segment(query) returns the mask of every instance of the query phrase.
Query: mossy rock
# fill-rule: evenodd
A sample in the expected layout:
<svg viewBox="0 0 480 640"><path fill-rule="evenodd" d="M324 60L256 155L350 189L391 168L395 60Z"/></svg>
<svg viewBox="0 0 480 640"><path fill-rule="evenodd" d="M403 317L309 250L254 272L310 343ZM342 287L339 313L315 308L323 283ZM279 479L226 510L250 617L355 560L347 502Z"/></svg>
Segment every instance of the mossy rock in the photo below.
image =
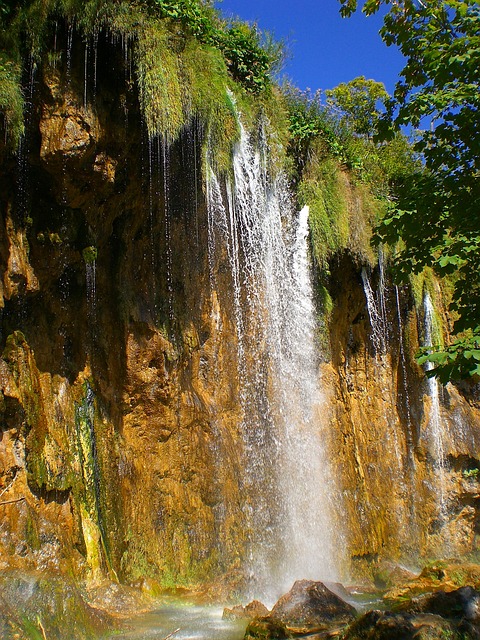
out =
<svg viewBox="0 0 480 640"><path fill-rule="evenodd" d="M1 598L0 621L1 637L6 640L20 637L24 638L58 640L65 638L65 630L68 630L68 637L72 640L93 640L110 628L115 626L111 617L89 606L75 583L61 574L47 576L39 573L22 573L15 571L3 572L0 580Z"/></svg>

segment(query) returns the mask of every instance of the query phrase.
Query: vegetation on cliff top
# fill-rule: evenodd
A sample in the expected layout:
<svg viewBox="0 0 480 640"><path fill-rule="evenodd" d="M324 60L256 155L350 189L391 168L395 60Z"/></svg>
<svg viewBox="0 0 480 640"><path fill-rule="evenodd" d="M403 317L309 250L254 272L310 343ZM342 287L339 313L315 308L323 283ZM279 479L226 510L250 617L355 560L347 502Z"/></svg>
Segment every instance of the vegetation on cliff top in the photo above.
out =
<svg viewBox="0 0 480 640"><path fill-rule="evenodd" d="M230 95L234 94L244 103L252 104L251 96L255 96L260 104L268 100L271 86L270 75L281 54L281 46L263 40L256 27L242 22L226 22L209 2L198 0L90 0L84 3L77 0L19 0L11 3L0 2L0 109L7 134L15 147L22 132L24 103L20 79L23 61L30 58L35 66L55 47L56 23L64 21L72 32L80 34L86 43L95 41L103 31L118 36L132 50L142 112L150 136L161 136L168 142L174 141L185 126L196 117L205 129L207 139L219 149L231 146L238 136L238 126Z"/></svg>
<svg viewBox="0 0 480 640"><path fill-rule="evenodd" d="M379 144L373 140L381 112L381 103L386 101L388 95L381 83L359 77L325 93L325 98L319 90L314 95L287 85L284 90L290 117L290 156L294 159L293 176L301 206L309 204L314 254L322 272L328 271L328 259L337 252L348 248L361 262L375 263L376 259L370 243L373 226L384 216L393 184L415 171L417 161L408 140L401 134L394 136L392 140Z"/></svg>
<svg viewBox="0 0 480 640"><path fill-rule="evenodd" d="M423 355L420 361L429 360L435 365L429 375L437 375L443 381L480 375L480 235L479 228L480 182L480 6L476 0L431 0L424 2L413 0L366 0L363 8L366 14L374 13L384 4L387 9L381 34L387 45L397 44L406 59L406 65L381 123L384 140L405 124L421 129L415 147L422 156L424 167L399 184L390 211L378 228L378 240L397 246L396 268L399 278L404 280L430 265L441 276L454 277L454 288L450 308L456 315L454 342L444 349L439 345ZM357 0L340 0L345 16L357 9Z"/></svg>

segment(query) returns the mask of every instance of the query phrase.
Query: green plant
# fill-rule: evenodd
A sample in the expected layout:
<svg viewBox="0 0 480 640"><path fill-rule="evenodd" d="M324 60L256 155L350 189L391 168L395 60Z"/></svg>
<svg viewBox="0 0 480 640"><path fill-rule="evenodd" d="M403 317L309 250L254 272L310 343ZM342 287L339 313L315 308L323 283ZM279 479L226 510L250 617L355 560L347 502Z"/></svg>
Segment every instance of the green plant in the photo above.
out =
<svg viewBox="0 0 480 640"><path fill-rule="evenodd" d="M84 248L82 252L82 255L85 263L88 264L94 263L96 260L98 255L98 251L96 247L92 246L87 246L89 247Z"/></svg>
<svg viewBox="0 0 480 640"><path fill-rule="evenodd" d="M380 110L387 100L389 96L383 84L371 79L367 80L363 75L349 82L340 84L332 90L326 90L327 104L331 111L336 113L341 123L355 133L372 137L376 132L380 114Z"/></svg>
<svg viewBox="0 0 480 640"><path fill-rule="evenodd" d="M19 140L24 130L23 118L24 100L20 82L20 65L13 59L8 56L7 53L0 51L0 113L3 117L3 125L8 139L15 143Z"/></svg>
<svg viewBox="0 0 480 640"><path fill-rule="evenodd" d="M478 231L478 209L480 201L480 148L479 144L480 82L480 41L478 34L480 7L475 0L430 0L426 2L382 0L367 0L364 4L365 14L375 13L383 4L387 8L381 33L386 45L396 44L406 59L406 64L380 125L381 136L386 139L402 126L409 125L420 129L415 145L416 151L421 154L424 167L397 184L395 207L379 226L378 235L381 241L394 244L402 240L403 246L397 257L397 274L399 279L407 279L410 272L418 272L431 265L440 276L457 273L450 309L458 315L454 325L454 339L444 351L433 349L427 357L435 366L430 375L437 375L442 381L480 376L480 235ZM350 15L357 7L357 0L340 0L343 14Z"/></svg>

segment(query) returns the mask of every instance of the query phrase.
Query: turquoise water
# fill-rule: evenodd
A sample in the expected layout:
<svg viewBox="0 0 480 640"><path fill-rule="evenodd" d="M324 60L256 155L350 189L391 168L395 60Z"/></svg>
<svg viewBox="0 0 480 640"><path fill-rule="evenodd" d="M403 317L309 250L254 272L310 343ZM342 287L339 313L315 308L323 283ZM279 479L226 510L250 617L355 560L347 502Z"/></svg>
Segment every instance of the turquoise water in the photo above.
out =
<svg viewBox="0 0 480 640"><path fill-rule="evenodd" d="M127 621L128 629L106 637L110 638L130 640L162 640L172 633L171 640L243 640L246 626L246 621L238 621L222 620L223 609L218 606L204 606L172 600L160 605L158 609L142 614Z"/></svg>

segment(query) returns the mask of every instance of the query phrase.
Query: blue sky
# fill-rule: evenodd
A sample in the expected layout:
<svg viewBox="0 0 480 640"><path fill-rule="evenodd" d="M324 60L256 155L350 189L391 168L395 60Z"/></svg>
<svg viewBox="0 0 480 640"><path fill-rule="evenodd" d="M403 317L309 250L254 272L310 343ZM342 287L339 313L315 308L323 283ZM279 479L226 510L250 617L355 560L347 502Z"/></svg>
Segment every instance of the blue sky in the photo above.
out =
<svg viewBox="0 0 480 640"><path fill-rule="evenodd" d="M340 18L338 0L239 0L224 0L215 4L226 17L237 16L250 22L257 22L261 30L271 31L277 39L286 39L291 55L283 70L293 82L302 89L328 89L361 75L383 82L391 94L398 75L403 66L401 56L395 47L386 47L378 33L383 20L378 15L367 18L360 12L348 19Z"/></svg>

